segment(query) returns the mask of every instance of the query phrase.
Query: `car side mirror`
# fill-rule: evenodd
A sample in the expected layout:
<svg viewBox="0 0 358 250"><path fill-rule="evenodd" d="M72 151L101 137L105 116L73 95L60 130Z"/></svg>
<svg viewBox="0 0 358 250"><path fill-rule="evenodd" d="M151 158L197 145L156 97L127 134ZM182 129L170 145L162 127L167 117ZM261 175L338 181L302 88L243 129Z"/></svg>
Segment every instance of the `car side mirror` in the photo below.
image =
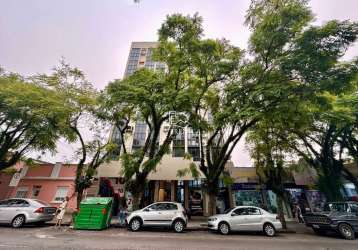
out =
<svg viewBox="0 0 358 250"><path fill-rule="evenodd" d="M237 216L237 214L235 213L231 213L231 216Z"/></svg>
<svg viewBox="0 0 358 250"><path fill-rule="evenodd" d="M147 208L146 208L142 211L147 212L151 211Z"/></svg>

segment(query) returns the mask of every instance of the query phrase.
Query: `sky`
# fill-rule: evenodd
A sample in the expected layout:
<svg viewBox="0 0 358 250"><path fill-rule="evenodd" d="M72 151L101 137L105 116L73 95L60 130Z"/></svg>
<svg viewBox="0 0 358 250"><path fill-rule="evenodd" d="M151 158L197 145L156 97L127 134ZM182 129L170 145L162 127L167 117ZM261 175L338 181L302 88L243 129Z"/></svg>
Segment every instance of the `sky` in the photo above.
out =
<svg viewBox="0 0 358 250"><path fill-rule="evenodd" d="M122 78L131 42L136 41L156 41L158 29L168 14L179 13L192 15L197 12L204 18L204 32L207 38L225 38L235 45L245 49L250 33L244 24L245 14L251 0L141 0L138 4L131 0L0 0L0 66L9 71L13 71L25 75L30 75L38 73L49 73L63 56L71 65L78 67L86 73L88 79L99 89L103 89L110 80ZM350 19L358 22L358 0L311 0L309 4L316 15L315 24L321 24L332 19L344 20ZM242 140L233 154L232 159L236 166L248 166L252 164L248 153ZM45 157L50 161L68 160L74 148L61 141L56 155ZM346 60L358 55L358 43L347 51Z"/></svg>

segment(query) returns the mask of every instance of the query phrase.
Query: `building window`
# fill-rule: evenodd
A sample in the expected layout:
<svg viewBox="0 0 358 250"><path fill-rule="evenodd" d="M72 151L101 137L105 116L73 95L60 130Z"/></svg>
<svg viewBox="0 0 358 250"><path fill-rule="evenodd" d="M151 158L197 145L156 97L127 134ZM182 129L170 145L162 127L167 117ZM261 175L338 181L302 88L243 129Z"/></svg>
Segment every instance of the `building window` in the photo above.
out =
<svg viewBox="0 0 358 250"><path fill-rule="evenodd" d="M129 55L129 60L135 60L139 58L140 56L140 48L132 48L132 49Z"/></svg>
<svg viewBox="0 0 358 250"><path fill-rule="evenodd" d="M192 128L188 128L187 133L188 151L189 155L190 154L194 161L200 161L200 157L199 138L199 133L198 131L194 131Z"/></svg>
<svg viewBox="0 0 358 250"><path fill-rule="evenodd" d="M41 188L41 186L39 185L34 185L32 189L32 198L37 198L39 195Z"/></svg>
<svg viewBox="0 0 358 250"><path fill-rule="evenodd" d="M174 139L173 140L173 149L172 156L175 157L183 157L185 153L185 141L184 130L180 128L181 129L178 129L177 133Z"/></svg>
<svg viewBox="0 0 358 250"><path fill-rule="evenodd" d="M16 198L26 198L28 193L28 187L19 187L17 190L15 197Z"/></svg>
<svg viewBox="0 0 358 250"><path fill-rule="evenodd" d="M198 147L188 147L188 152L191 156L194 162L195 161L200 161L200 148Z"/></svg>
<svg viewBox="0 0 358 250"><path fill-rule="evenodd" d="M67 195L68 191L68 187L58 187L54 198L54 201L59 202L60 202L64 201Z"/></svg>
<svg viewBox="0 0 358 250"><path fill-rule="evenodd" d="M135 125L135 127L133 137L133 141L132 150L134 151L139 149L143 147L145 143L146 137L147 124L145 122L141 121L137 121Z"/></svg>

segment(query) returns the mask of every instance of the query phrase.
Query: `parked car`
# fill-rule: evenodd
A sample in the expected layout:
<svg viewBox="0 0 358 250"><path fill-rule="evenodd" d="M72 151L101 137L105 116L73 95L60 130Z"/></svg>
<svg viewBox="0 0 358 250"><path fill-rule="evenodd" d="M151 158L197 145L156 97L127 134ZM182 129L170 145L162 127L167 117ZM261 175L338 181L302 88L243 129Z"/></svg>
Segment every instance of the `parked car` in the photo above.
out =
<svg viewBox="0 0 358 250"><path fill-rule="evenodd" d="M222 214L215 215L208 218L208 229L216 231L224 235L228 234L232 231L263 231L266 235L271 237L275 235L277 230L281 229L282 225L278 218L276 214L272 214L260 208L251 206L238 206L233 209L229 209Z"/></svg>
<svg viewBox="0 0 358 250"><path fill-rule="evenodd" d="M322 212L309 213L304 215L304 221L308 227L312 227L313 231L318 234L324 234L328 231L337 231L340 235L346 239L354 239L355 235L358 231L358 202L350 201L352 202L334 202L326 203Z"/></svg>
<svg viewBox="0 0 358 250"><path fill-rule="evenodd" d="M22 226L26 223L36 223L40 224L52 220L57 209L42 201L34 199L26 199L14 198L0 201L0 223L7 224L11 224L12 227L17 228Z"/></svg>
<svg viewBox="0 0 358 250"><path fill-rule="evenodd" d="M135 211L131 213L127 218L127 222L129 229L133 231L137 231L141 229L141 227L164 227L173 228L177 232L182 232L185 228L188 222L188 218L185 210L181 203L167 202L158 202L150 205L140 210Z"/></svg>

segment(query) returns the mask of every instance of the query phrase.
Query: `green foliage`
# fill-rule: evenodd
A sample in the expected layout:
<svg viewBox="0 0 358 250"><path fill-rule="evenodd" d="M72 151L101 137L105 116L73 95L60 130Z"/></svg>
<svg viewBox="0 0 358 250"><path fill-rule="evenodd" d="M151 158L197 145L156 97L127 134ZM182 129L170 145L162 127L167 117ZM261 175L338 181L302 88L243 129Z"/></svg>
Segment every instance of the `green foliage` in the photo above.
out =
<svg viewBox="0 0 358 250"><path fill-rule="evenodd" d="M23 155L32 150L49 150L55 153L56 147L56 142L62 135L70 139L71 135L66 127L66 122L70 113L72 112L72 107L68 106L63 103L64 96L58 92L15 74L3 72L0 76L0 170L14 165Z"/></svg>
<svg viewBox="0 0 358 250"><path fill-rule="evenodd" d="M263 116L257 127L253 130L252 135L264 127L281 145L281 157L291 155L291 150L301 157L312 167L316 169L319 177L318 186L330 200L340 199L340 189L342 185L342 177L347 178L354 183L358 183L344 166L345 156L344 152L347 145L343 146L342 132L353 125L355 119L350 106L343 104L346 96L357 91L357 64L356 60L345 62L341 60L348 47L356 41L358 30L358 24L353 22L332 20L321 26L313 26L309 24L313 16L306 1L290 0L253 0L246 20L253 32L250 41L250 50L259 64L246 68L245 79L258 73L268 68L269 74L263 77L266 98L273 101L274 108ZM255 143L257 150L263 150Z"/></svg>

